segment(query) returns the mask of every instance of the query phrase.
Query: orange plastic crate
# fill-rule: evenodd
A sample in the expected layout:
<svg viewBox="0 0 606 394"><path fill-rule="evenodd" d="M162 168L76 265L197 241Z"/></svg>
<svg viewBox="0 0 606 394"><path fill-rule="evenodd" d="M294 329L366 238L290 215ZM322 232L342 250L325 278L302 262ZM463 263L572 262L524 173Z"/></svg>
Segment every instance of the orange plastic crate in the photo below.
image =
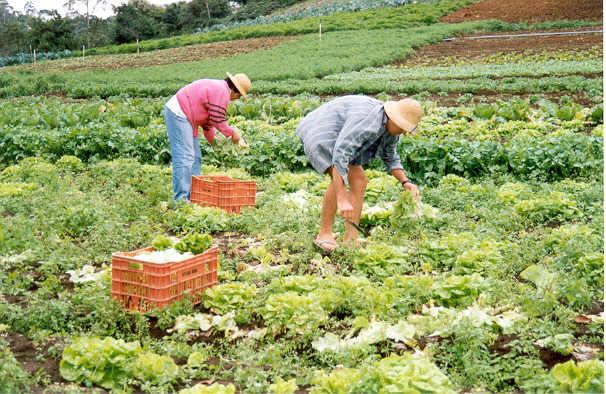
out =
<svg viewBox="0 0 606 394"><path fill-rule="evenodd" d="M245 180L235 180L229 177L223 176L192 176L190 198L191 202L204 206L211 206L221 208L231 213L240 213L242 207L250 206L255 207L256 187L256 182Z"/></svg>
<svg viewBox="0 0 606 394"><path fill-rule="evenodd" d="M171 304L175 301L183 298L184 294L191 294L194 304L201 302L203 290L217 284L217 273L218 247L214 246L203 253L179 262L170 262L161 264L138 260L135 255L142 252L153 252L153 246L131 252L117 252L112 254L112 276L111 295L113 299L118 299L125 308L142 312L156 307L160 308Z"/></svg>

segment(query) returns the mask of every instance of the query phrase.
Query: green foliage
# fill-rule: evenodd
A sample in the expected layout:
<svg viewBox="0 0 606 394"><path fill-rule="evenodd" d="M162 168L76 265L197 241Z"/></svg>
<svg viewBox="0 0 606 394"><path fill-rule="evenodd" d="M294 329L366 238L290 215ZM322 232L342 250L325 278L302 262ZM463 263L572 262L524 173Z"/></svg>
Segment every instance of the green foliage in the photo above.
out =
<svg viewBox="0 0 606 394"><path fill-rule="evenodd" d="M592 109L591 116L592 121L597 124L603 124L604 119L603 114L603 104L598 105Z"/></svg>
<svg viewBox="0 0 606 394"><path fill-rule="evenodd" d="M484 104L477 104L473 110L473 114L477 117L484 119L489 119L496 113L496 109L494 105Z"/></svg>
<svg viewBox="0 0 606 394"><path fill-rule="evenodd" d="M213 312L222 315L232 311L236 311L236 321L243 323L247 322L251 317L251 315L258 305L258 292L255 286L247 283L237 282L225 283L206 289L204 296L204 306Z"/></svg>
<svg viewBox="0 0 606 394"><path fill-rule="evenodd" d="M223 385L218 383L214 383L208 386L198 384L190 388L187 388L179 391L179 394L235 394L235 387L233 384Z"/></svg>
<svg viewBox="0 0 606 394"><path fill-rule="evenodd" d="M455 393L454 389L448 378L435 365L423 358L416 358L407 354L400 356L393 355L355 370L347 368L334 371L328 375L322 371L313 379L314 387L311 393L338 392L408 392L421 391L431 393Z"/></svg>
<svg viewBox="0 0 606 394"><path fill-rule="evenodd" d="M386 278L398 274L403 274L412 270L412 266L408 261L408 256L410 255L410 251L404 248L397 248L381 243L373 243L367 247L359 250L353 260L354 270L362 273L366 276L380 278Z"/></svg>
<svg viewBox="0 0 606 394"><path fill-rule="evenodd" d="M278 378L276 382L270 385L269 389L272 394L291 394L295 393L298 387L296 383L296 379L292 379L285 382L282 378Z"/></svg>
<svg viewBox="0 0 606 394"><path fill-rule="evenodd" d="M579 210L575 202L567 197L564 193L556 192L551 192L548 196L544 198L527 200L518 202L514 207L515 212L533 224L548 222L561 222L578 218L579 214Z"/></svg>
<svg viewBox="0 0 606 394"><path fill-rule="evenodd" d="M199 232L208 232L213 233L230 229L232 225L232 218L225 210L214 207L203 207L193 204L185 204L170 212L167 216L166 221L169 229L182 232L188 232L192 231Z"/></svg>
<svg viewBox="0 0 606 394"><path fill-rule="evenodd" d="M602 392L604 389L604 365L602 361L598 360L594 360L584 361L576 364L571 360L565 363L556 365L551 372L552 375L558 383L557 390L564 392Z"/></svg>
<svg viewBox="0 0 606 394"><path fill-rule="evenodd" d="M133 97L158 97L171 95L183 85L197 79L202 75L209 78L225 78L224 72L219 70L245 70L250 79L256 82L252 86L253 93L271 93L292 94L296 90L301 93L318 93L318 89L300 85L316 82L309 79L386 63L413 53L413 48L463 32L471 32L486 26L487 22L468 22L454 25L444 24L407 28L411 24L398 22L399 27L380 30L368 30L368 21L360 25L364 30L346 30L324 33L320 42L315 34L304 35L267 50L257 51L236 56L202 60L198 62L153 67L153 71L140 69L113 71L84 71L71 74L69 80L50 83L48 75L38 76L46 85L38 87L26 78L17 78L12 85L0 88L0 97L22 96L29 94L41 94L51 90L62 91L75 98L94 97L108 97L122 95ZM321 94L333 94L342 92L343 87L333 81L325 81L335 86L324 89ZM178 78L167 83L166 74L176 74ZM161 150L147 153L153 157ZM591 85L583 79L578 84ZM367 48L372 45L374 50L369 54ZM313 33L318 28L314 21ZM358 93L369 93L358 88ZM387 35L391 40L384 40ZM278 83L270 81L285 81ZM112 131L104 130L106 134ZM348 45L341 44L348 41Z"/></svg>
<svg viewBox="0 0 606 394"><path fill-rule="evenodd" d="M484 278L477 274L472 275L456 276L449 276L439 281L434 281L432 288L432 292L438 304L446 306L470 306L487 286Z"/></svg>
<svg viewBox="0 0 606 394"><path fill-rule="evenodd" d="M141 353L140 345L135 342L128 343L121 340L116 340L110 337L104 339L80 337L74 340L71 345L64 349L60 367L61 376L68 381L74 381L88 385L95 384L108 389L117 389L126 387L126 381L130 375L129 370L131 364Z"/></svg>
<svg viewBox="0 0 606 394"><path fill-rule="evenodd" d="M556 113L556 117L563 121L570 121L574 119L576 115L580 110L580 106L574 103L569 103L557 109Z"/></svg>
<svg viewBox="0 0 606 394"><path fill-rule="evenodd" d="M4 339L0 338L0 357L2 360L0 367L0 388L6 392L24 392L27 388L28 375L12 353L8 344ZM0 325L0 332L3 331L3 325Z"/></svg>
<svg viewBox="0 0 606 394"><path fill-rule="evenodd" d="M207 250L211 247L213 242L212 237L208 234L193 233L185 236L178 242L176 243L174 247L177 251L182 253L186 252L190 252L196 255L201 254Z"/></svg>
<svg viewBox="0 0 606 394"><path fill-rule="evenodd" d="M270 295L260 312L267 326L272 327L279 330L285 327L288 336L293 336L297 334L308 334L326 321L327 315L319 302L310 296L301 296L294 292L286 292L286 293Z"/></svg>
<svg viewBox="0 0 606 394"><path fill-rule="evenodd" d="M154 250L159 251L168 249L172 247L173 245L173 240L169 237L165 235L161 234L158 234L152 241L152 245L154 249Z"/></svg>
<svg viewBox="0 0 606 394"><path fill-rule="evenodd" d="M178 375L179 369L171 357L164 355L159 355L152 353L141 353L134 362L134 367L133 376L142 381L154 386L162 386L174 382Z"/></svg>

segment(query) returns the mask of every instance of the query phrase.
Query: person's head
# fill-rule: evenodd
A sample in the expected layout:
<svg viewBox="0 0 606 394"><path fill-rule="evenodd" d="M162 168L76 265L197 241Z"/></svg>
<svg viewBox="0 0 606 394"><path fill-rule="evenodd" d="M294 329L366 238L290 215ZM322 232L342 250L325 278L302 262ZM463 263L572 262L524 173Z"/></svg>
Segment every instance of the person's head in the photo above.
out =
<svg viewBox="0 0 606 394"><path fill-rule="evenodd" d="M225 79L232 92L231 93L231 99L236 99L242 97L247 100L247 94L251 88L251 83L248 77L244 74L240 73L241 74L232 75L227 71L228 78Z"/></svg>
<svg viewBox="0 0 606 394"><path fill-rule="evenodd" d="M395 102L397 101L389 101L384 104L384 109L388 118L386 126L387 131L392 135L407 134L416 135L418 131L417 126L423 115L423 110L419 102L413 99L406 98Z"/></svg>

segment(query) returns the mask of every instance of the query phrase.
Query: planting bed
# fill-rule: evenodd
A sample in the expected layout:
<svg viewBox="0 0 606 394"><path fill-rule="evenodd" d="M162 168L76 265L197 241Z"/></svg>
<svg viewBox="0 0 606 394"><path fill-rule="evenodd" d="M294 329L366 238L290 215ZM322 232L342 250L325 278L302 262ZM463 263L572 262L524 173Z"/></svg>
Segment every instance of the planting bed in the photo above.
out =
<svg viewBox="0 0 606 394"><path fill-rule="evenodd" d="M202 44L135 54L106 55L102 56L88 56L84 58L72 58L61 60L46 61L37 63L18 66L18 68L40 72L59 72L93 70L115 70L139 68L170 64L200 61L204 59L227 57L273 47L284 41L292 39L294 37L265 37L240 40ZM1 71L10 71L14 68L9 67Z"/></svg>
<svg viewBox="0 0 606 394"><path fill-rule="evenodd" d="M505 2L498 0L485 0L461 9L441 18L440 22L453 23L458 23L471 20L498 19L504 21L515 23L523 21L528 22L537 22L567 20L577 20L600 21L603 17L603 1L599 0L514 0Z"/></svg>

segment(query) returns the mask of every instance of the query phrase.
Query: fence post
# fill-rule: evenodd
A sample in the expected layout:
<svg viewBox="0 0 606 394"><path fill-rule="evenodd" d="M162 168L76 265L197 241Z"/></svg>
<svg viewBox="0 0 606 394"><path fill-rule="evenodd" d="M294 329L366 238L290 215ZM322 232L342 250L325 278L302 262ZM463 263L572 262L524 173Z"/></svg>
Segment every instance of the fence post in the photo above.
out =
<svg viewBox="0 0 606 394"><path fill-rule="evenodd" d="M33 53L33 62L35 66L36 60L36 51L34 48Z"/></svg>
<svg viewBox="0 0 606 394"><path fill-rule="evenodd" d="M322 31L321 18L320 16L319 29L319 39L321 42L322 35Z"/></svg>
<svg viewBox="0 0 606 394"><path fill-rule="evenodd" d="M85 45L83 45L82 48L82 58L84 61L85 53Z"/></svg>
<svg viewBox="0 0 606 394"><path fill-rule="evenodd" d="M139 55L139 40L138 37L136 43L137 41L137 55Z"/></svg>

